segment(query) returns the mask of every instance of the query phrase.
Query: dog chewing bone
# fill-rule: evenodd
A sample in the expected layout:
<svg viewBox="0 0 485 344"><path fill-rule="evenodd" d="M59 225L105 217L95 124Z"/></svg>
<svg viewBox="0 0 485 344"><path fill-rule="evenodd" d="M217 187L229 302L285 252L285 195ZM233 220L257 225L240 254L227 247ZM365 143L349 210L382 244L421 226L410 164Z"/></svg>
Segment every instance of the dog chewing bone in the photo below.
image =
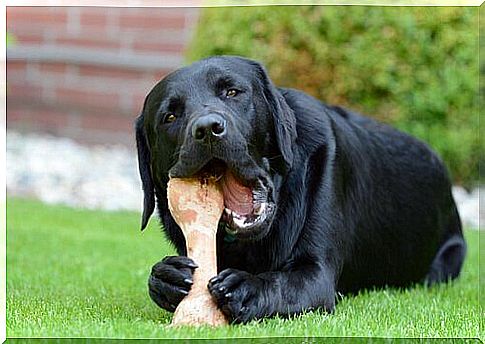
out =
<svg viewBox="0 0 485 344"><path fill-rule="evenodd" d="M172 325L206 325L215 326L227 324L225 316L216 306L207 288L207 284L210 278L217 275L216 244L216 234L219 220L224 208L224 201L222 192L213 178L174 178L169 180L167 193L169 209L173 217L182 230L186 240L187 256L193 259L198 266L193 275L193 284L189 293L180 303L174 314Z"/></svg>

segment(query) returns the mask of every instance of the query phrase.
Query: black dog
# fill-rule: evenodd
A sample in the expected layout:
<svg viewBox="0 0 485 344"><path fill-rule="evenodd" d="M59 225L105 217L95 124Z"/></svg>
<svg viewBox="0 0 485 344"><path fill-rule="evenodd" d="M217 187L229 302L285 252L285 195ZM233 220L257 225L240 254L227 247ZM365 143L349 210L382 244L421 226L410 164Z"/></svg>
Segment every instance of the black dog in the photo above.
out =
<svg viewBox="0 0 485 344"><path fill-rule="evenodd" d="M181 256L166 257L154 266L149 281L149 295L159 306L172 311L190 290L192 273L197 266L186 255L185 240L167 208L166 188L169 177L186 177L207 173L220 177L224 194L226 210L220 221L217 248L219 274L209 282L208 287L220 308L235 323L277 314L288 315L318 307L333 311L336 293L355 292L362 288L389 286L403 287L418 282L434 283L456 278L459 274L466 251L459 216L451 193L449 177L442 162L425 144L388 126L342 108L329 106L299 91L274 87L261 64L239 57L222 56L205 59L169 74L152 89L145 101L143 111L135 123L140 171L144 192L143 230L155 208L155 199L165 231Z"/></svg>

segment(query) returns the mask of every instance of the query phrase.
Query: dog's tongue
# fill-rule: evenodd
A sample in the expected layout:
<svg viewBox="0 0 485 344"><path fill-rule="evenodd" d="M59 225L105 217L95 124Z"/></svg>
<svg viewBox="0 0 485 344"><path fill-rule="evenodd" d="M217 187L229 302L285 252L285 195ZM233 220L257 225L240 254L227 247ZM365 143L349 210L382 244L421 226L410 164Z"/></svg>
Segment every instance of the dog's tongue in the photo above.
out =
<svg viewBox="0 0 485 344"><path fill-rule="evenodd" d="M242 185L230 171L228 169L221 181L223 191L225 207L241 215L243 215L251 213L253 209L253 203L252 192L251 188Z"/></svg>

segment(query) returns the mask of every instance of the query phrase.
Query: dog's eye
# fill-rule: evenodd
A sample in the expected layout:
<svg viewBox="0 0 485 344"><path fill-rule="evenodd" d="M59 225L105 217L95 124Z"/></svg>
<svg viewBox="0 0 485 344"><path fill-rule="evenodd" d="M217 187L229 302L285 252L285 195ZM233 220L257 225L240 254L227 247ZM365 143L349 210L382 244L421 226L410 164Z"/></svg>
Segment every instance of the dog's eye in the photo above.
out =
<svg viewBox="0 0 485 344"><path fill-rule="evenodd" d="M235 89L229 89L226 93L226 98L230 98L236 96L239 92Z"/></svg>
<svg viewBox="0 0 485 344"><path fill-rule="evenodd" d="M175 121L177 117L173 114L169 113L170 114L166 114L164 118L164 123L171 123Z"/></svg>

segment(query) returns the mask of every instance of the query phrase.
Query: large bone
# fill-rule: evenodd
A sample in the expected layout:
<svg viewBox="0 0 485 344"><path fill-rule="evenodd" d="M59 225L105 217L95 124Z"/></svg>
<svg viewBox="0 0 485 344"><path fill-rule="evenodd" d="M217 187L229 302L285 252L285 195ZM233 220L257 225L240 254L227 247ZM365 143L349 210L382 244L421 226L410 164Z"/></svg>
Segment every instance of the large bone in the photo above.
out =
<svg viewBox="0 0 485 344"><path fill-rule="evenodd" d="M182 230L186 240L187 256L193 259L198 266L193 275L193 284L189 293L180 303L174 314L172 325L190 325L195 326L204 325L217 326L227 324L225 316L217 307L207 289L208 280L217 274L216 245L216 234L219 220L224 208L223 194L213 178L202 179L194 178L172 178L168 184L168 203L170 211L175 220Z"/></svg>

